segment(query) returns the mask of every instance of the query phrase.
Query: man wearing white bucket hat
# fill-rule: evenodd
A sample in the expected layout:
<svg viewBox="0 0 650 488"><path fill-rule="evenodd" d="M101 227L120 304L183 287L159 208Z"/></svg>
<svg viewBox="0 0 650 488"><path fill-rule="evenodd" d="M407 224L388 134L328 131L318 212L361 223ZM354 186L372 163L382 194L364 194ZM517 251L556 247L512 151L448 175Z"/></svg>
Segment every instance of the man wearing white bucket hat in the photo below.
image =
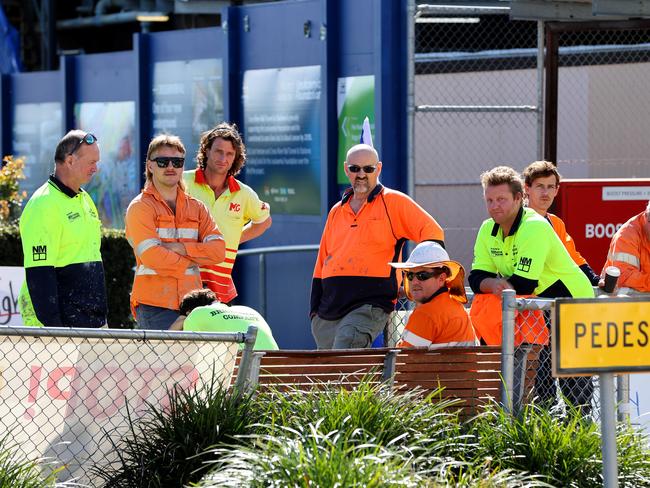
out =
<svg viewBox="0 0 650 488"><path fill-rule="evenodd" d="M467 302L464 286L464 269L459 263L450 259L448 253L438 243L427 241L419 244L404 263L394 262L388 263L394 268L402 270L404 277L404 286L407 296L416 303L416 309L411 313L398 347L424 347L433 348L458 346L459 347L479 345L469 317L462 304Z"/></svg>

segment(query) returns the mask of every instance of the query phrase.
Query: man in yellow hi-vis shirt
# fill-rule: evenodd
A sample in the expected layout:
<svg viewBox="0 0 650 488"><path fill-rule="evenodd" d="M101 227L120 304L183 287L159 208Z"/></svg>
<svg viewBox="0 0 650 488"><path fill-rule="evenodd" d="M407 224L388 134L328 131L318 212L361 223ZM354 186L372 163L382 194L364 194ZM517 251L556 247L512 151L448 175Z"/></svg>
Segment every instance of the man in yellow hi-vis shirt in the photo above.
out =
<svg viewBox="0 0 650 488"><path fill-rule="evenodd" d="M246 158L245 146L236 125L223 122L202 135L197 156L197 166L195 170L185 171L183 175L187 193L205 204L224 236L226 244L226 256L224 261L218 264L201 266L201 278L204 285L214 291L221 302L229 303L238 295L231 276L239 245L262 235L271 225L270 208L268 204L260 200L256 192L251 188L235 178L244 166Z"/></svg>
<svg viewBox="0 0 650 488"><path fill-rule="evenodd" d="M24 324L31 326L101 327L106 324L107 305L104 273L100 251L101 237L101 225L96 208L90 196L80 186L89 182L98 169L100 154L96 138L93 134L73 129L59 141L55 151L55 167L47 182L34 192L22 213L20 224L26 279L21 290L19 302Z"/></svg>

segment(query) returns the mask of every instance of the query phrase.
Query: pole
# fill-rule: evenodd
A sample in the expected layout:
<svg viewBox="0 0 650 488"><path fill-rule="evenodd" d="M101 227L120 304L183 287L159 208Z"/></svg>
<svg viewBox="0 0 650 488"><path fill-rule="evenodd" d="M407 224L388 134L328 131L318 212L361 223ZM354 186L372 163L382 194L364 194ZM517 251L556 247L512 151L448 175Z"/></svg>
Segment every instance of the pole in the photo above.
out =
<svg viewBox="0 0 650 488"><path fill-rule="evenodd" d="M617 377L616 399L617 397L617 414L618 422L622 423L629 421L630 415L630 378L629 374L618 374Z"/></svg>
<svg viewBox="0 0 650 488"><path fill-rule="evenodd" d="M599 376L601 409L601 435L603 466L603 479L605 488L618 488L618 483L617 463L616 440L616 414L614 400L615 396L614 381L614 373L604 373Z"/></svg>
<svg viewBox="0 0 650 488"><path fill-rule="evenodd" d="M516 298L514 290L507 289L502 291L502 341L501 370L503 378L501 390L502 390L501 399L502 406L507 413L513 413L514 371L514 331Z"/></svg>

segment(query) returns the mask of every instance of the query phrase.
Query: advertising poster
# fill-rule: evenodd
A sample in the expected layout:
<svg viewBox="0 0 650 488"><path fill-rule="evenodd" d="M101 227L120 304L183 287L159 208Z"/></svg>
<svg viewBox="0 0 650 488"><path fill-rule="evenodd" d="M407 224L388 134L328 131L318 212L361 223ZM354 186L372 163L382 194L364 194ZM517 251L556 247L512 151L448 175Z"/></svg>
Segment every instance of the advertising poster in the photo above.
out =
<svg viewBox="0 0 650 488"><path fill-rule="evenodd" d="M337 181L339 185L349 186L349 181L344 171L343 165L347 151L354 145L359 143L364 119L367 115L370 122L371 131L374 138L375 121L374 98L374 76L367 76L347 77L338 79L337 94L338 136L337 169Z"/></svg>
<svg viewBox="0 0 650 488"><path fill-rule="evenodd" d="M23 326L22 319L18 306L18 299L20 290L25 279L25 273L23 267L0 266L0 326Z"/></svg>
<svg viewBox="0 0 650 488"><path fill-rule="evenodd" d="M36 189L42 185L53 171L54 165L54 154L57 143L63 135L61 104L56 102L34 103L16 104L12 129L12 151L14 156L25 158L24 172L26 179L20 182L20 189L26 191L28 199Z"/></svg>
<svg viewBox="0 0 650 488"><path fill-rule="evenodd" d="M74 110L74 126L93 133L98 139L100 150L100 158L99 171L84 189L88 191L96 205L102 222L105 227L123 229L125 212L131 200L139 193L141 186L140 161L135 152L135 103L131 101L109 102L77 103Z"/></svg>
<svg viewBox="0 0 650 488"><path fill-rule="evenodd" d="M247 162L244 170L246 182L254 188L263 200L270 203L274 214L321 215L320 192L320 122L321 74L319 65L290 68L254 70L245 71L243 93L244 123L244 141L247 147Z"/></svg>
<svg viewBox="0 0 650 488"><path fill-rule="evenodd" d="M202 133L210 129L223 120L223 84L221 59L197 59L191 60L156 62L153 69L153 104L152 109L153 135L167 133L179 136L186 147L186 169L194 169L199 140Z"/></svg>
<svg viewBox="0 0 650 488"><path fill-rule="evenodd" d="M151 405L162 407L169 405L168 391L173 388L188 391L204 385L228 385L232 379L238 343L197 341L187 342L177 341L113 339L108 335L102 339L75 337L13 337L0 335L0 425L20 447L23 454L31 459L45 458L56 461L62 469L57 474L59 481L75 481L74 486L102 486L101 480L93 474L92 467L100 462L105 466L118 459L115 444L131 422L149 414Z"/></svg>

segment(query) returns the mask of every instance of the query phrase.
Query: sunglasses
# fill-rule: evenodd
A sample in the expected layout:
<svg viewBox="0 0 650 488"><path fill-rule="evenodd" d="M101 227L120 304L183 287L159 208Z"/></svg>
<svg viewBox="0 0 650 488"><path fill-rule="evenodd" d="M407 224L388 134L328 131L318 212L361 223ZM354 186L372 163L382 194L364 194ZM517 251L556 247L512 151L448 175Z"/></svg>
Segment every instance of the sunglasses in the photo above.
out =
<svg viewBox="0 0 650 488"><path fill-rule="evenodd" d="M159 156L151 160L157 163L158 168L167 168L170 162L174 168L178 169L184 167L185 157L167 157Z"/></svg>
<svg viewBox="0 0 650 488"><path fill-rule="evenodd" d="M93 145L96 141L97 143L97 137L91 133L88 132L78 141L74 147L67 155L71 155L75 153L84 142L88 145Z"/></svg>
<svg viewBox="0 0 650 488"><path fill-rule="evenodd" d="M404 276L411 282L415 276L419 281L425 281L435 277L441 274L440 269L435 271L427 272L426 271L414 272L408 271L404 272Z"/></svg>
<svg viewBox="0 0 650 488"><path fill-rule="evenodd" d="M350 172L353 173L359 173L362 169L364 173L369 174L374 173L376 169L376 166L372 166L368 165L363 167L358 165L348 165L347 167Z"/></svg>

